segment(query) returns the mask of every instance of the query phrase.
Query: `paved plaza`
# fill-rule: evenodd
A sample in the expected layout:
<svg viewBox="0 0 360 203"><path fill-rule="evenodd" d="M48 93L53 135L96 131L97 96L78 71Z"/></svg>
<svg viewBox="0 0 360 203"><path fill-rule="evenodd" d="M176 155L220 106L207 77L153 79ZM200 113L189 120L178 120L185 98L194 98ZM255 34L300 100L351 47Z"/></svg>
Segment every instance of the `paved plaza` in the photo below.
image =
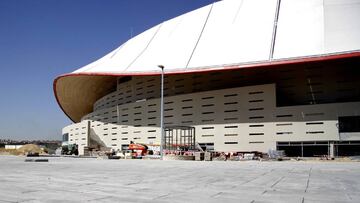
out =
<svg viewBox="0 0 360 203"><path fill-rule="evenodd" d="M136 160L112 160L76 158L49 158L49 162L40 163L34 162L24 162L25 157L5 156L0 156L0 202L223 202L351 202L360 202L360 162L313 162L309 161L265 162L254 161L236 162L222 162L218 161L208 162L182 161Z"/></svg>

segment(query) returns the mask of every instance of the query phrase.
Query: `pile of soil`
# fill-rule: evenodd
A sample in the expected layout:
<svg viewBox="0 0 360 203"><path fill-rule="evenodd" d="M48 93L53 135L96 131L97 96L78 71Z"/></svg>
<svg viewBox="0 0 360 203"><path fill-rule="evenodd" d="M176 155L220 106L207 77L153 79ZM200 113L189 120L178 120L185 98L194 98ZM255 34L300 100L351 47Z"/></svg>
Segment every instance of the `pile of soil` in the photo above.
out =
<svg viewBox="0 0 360 203"><path fill-rule="evenodd" d="M32 154L36 153L40 154L43 153L43 150L38 146L34 144L27 144L23 146L18 149L18 152L25 155L30 153L34 153Z"/></svg>

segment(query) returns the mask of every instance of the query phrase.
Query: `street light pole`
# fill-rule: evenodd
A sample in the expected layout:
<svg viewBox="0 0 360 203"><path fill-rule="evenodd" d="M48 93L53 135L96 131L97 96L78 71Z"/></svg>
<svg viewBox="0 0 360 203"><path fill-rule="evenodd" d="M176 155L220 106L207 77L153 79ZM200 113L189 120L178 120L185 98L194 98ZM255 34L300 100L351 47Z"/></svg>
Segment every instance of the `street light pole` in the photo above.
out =
<svg viewBox="0 0 360 203"><path fill-rule="evenodd" d="M164 70L164 66L162 65L158 65L158 66L161 70L161 90L160 107L160 121L161 137L160 152L161 160L163 160L163 156L164 138L164 104Z"/></svg>

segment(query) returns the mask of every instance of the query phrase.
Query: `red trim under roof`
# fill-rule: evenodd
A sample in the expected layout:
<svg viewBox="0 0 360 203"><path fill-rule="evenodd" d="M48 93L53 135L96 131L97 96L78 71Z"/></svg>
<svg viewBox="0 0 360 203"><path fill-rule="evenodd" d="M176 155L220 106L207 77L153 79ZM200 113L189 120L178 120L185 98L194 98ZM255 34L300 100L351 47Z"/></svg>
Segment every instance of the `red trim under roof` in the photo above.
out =
<svg viewBox="0 0 360 203"><path fill-rule="evenodd" d="M227 70L231 70L247 68L266 68L275 67L283 65L299 64L303 63L316 62L328 61L332 60L352 58L360 57L360 51L354 51L356 52L328 55L314 56L303 58L297 58L276 60L263 62L244 64L233 65L225 66L221 66L205 68L187 69L179 69L171 71L165 71L165 75L184 74L210 72ZM139 72L117 73L110 72L96 73L87 72L79 73L70 73L61 75L56 78L53 83L53 89L56 100L58 104L64 113L74 122L75 122L67 113L63 108L59 101L58 96L56 90L57 81L64 77L89 76L144 76L159 75L162 73L159 71L154 71L152 72Z"/></svg>

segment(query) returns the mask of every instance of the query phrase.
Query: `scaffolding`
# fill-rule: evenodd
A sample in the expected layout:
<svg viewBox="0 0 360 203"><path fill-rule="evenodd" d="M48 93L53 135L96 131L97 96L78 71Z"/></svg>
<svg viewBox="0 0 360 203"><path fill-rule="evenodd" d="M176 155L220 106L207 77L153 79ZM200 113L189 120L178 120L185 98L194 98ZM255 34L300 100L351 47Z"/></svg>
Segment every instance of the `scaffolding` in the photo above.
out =
<svg viewBox="0 0 360 203"><path fill-rule="evenodd" d="M165 150L176 151L187 151L194 150L195 148L195 129L194 127L186 126L167 126L164 128L165 134L165 139L164 148Z"/></svg>

